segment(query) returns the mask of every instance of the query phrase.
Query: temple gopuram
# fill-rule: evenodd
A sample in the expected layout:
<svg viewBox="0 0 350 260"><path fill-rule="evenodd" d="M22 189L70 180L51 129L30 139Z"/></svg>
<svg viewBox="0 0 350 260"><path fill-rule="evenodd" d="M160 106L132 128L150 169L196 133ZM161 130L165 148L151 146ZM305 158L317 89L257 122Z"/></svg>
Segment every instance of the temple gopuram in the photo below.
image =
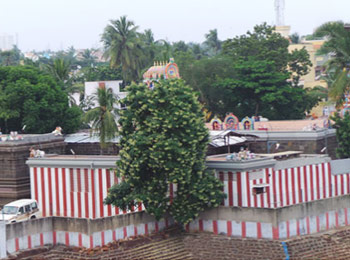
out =
<svg viewBox="0 0 350 260"><path fill-rule="evenodd" d="M179 70L177 64L175 63L173 58L170 58L169 62L168 63L164 62L155 62L153 66L148 69L143 75L144 81L148 86L148 87L153 88L153 83L161 79L167 79L180 78L179 74Z"/></svg>

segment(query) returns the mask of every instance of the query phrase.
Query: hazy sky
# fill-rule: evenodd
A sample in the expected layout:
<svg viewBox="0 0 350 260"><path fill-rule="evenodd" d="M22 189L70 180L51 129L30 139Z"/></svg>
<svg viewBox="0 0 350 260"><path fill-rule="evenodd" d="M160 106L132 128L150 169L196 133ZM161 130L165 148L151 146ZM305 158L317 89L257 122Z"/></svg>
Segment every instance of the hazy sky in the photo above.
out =
<svg viewBox="0 0 350 260"><path fill-rule="evenodd" d="M154 0L39 0L0 0L0 33L18 34L19 47L22 51L50 49L54 50L65 49L72 45L76 48L85 48L98 47L100 43L100 36L109 20L125 15L143 30L152 29L156 39L166 39L172 42L180 40L198 42L203 42L205 33L212 29L217 28L221 40L243 34L257 24L266 22L272 25L275 21L274 0L178 0L174 1ZM324 22L334 20L342 20L350 23L350 0L285 0L285 23L291 26L291 32L297 32L301 35L310 34L318 26Z"/></svg>

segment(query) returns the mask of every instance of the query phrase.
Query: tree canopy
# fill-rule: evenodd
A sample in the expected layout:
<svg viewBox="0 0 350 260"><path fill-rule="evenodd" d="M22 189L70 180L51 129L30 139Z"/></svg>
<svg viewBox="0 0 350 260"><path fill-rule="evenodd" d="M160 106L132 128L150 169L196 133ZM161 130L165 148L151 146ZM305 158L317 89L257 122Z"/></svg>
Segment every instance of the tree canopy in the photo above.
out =
<svg viewBox="0 0 350 260"><path fill-rule="evenodd" d="M41 72L36 68L28 66L9 66L7 67L0 67L0 126L3 132L18 131L26 125L25 131L28 133L47 133L52 131L57 126L61 126L66 133L74 132L80 125L80 119L81 113L79 108L75 106L69 107L66 93L58 86L56 81L51 77Z"/></svg>
<svg viewBox="0 0 350 260"><path fill-rule="evenodd" d="M336 128L336 134L338 145L336 152L337 157L341 159L344 158L350 158L350 113L346 112L343 118L338 115L340 114L335 114L335 116L331 119L335 121L334 122L333 127Z"/></svg>
<svg viewBox="0 0 350 260"><path fill-rule="evenodd" d="M117 164L117 175L124 178L123 182L115 185L111 188L105 201L108 204L112 204L124 209L130 209L141 201L144 205L147 212L153 214L158 220L168 211L177 222L185 224L197 217L200 211L208 207L214 207L220 204L225 195L221 192L222 185L212 172L205 171L205 158L209 135L204 123L204 116L201 111L201 107L191 87L187 86L182 80L161 81L151 90L143 84L133 84L127 88L129 94L123 102L127 105L127 110L122 111L120 119L121 131L121 142L120 160ZM177 189L173 198L169 196L171 184L176 185Z"/></svg>

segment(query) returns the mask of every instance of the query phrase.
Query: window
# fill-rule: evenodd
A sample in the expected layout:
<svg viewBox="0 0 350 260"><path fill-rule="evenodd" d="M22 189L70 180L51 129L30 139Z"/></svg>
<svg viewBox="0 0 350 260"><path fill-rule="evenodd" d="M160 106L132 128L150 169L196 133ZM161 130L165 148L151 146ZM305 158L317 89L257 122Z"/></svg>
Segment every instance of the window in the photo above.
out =
<svg viewBox="0 0 350 260"><path fill-rule="evenodd" d="M26 205L24 206L25 210L26 213L31 211L31 208L29 203L28 205Z"/></svg>
<svg viewBox="0 0 350 260"><path fill-rule="evenodd" d="M257 184L253 186L253 195L257 195L261 194L266 193L267 187L270 185L266 184L262 183L263 184Z"/></svg>
<svg viewBox="0 0 350 260"><path fill-rule="evenodd" d="M19 208L18 212L21 214L24 214L24 207L20 207L22 208Z"/></svg>
<svg viewBox="0 0 350 260"><path fill-rule="evenodd" d="M31 207L33 211L34 210L37 209L37 205L36 202L32 202L34 203L31 203Z"/></svg>

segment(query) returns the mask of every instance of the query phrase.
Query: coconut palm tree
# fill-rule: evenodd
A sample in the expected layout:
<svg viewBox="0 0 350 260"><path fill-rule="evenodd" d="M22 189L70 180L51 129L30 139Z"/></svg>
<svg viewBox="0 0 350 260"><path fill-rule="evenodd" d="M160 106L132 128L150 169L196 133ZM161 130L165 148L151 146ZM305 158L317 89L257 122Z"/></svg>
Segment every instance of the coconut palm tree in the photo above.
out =
<svg viewBox="0 0 350 260"><path fill-rule="evenodd" d="M345 28L345 24L339 21L337 22L328 22L322 25L315 31L314 36L319 37L326 37L327 40L324 44L319 51L319 54L331 54L333 58L329 61L327 70L333 72L335 77L333 84L331 84L329 93L330 97L336 100L338 105L342 103L344 98L344 94L350 90L350 32Z"/></svg>
<svg viewBox="0 0 350 260"><path fill-rule="evenodd" d="M107 89L104 87L99 87L94 95L93 100L97 103L97 107L87 111L84 118L87 123L91 124L91 134L99 136L101 149L107 147L109 142L117 135L118 129L117 124L118 110L115 106L118 100L117 96L113 92L111 88Z"/></svg>
<svg viewBox="0 0 350 260"><path fill-rule="evenodd" d="M144 56L141 45L141 41L139 37L138 28L133 21L127 20L127 16L123 16L118 20L111 20L109 25L106 27L102 36L102 40L104 44L105 52L105 57L109 58L110 62L110 66L116 68L121 66L124 78L124 80L137 80L140 74L140 70L142 66Z"/></svg>

